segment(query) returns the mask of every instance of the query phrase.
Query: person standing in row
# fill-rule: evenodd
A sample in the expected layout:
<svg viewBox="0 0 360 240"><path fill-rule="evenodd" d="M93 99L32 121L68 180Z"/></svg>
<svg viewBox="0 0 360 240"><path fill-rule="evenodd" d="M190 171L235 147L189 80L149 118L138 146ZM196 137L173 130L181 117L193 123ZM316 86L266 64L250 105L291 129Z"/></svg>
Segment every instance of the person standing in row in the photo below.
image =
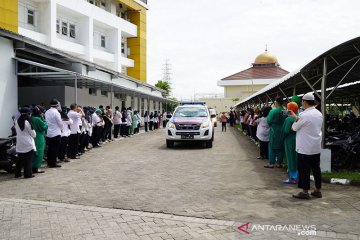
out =
<svg viewBox="0 0 360 240"><path fill-rule="evenodd" d="M64 106L61 113L61 117L63 124L63 129L61 135L61 143L58 155L58 159L61 161L65 162L69 162L70 161L66 158L67 154L68 148L69 137L71 133L70 127L73 123L73 122L67 115L67 108L65 107Z"/></svg>
<svg viewBox="0 0 360 240"><path fill-rule="evenodd" d="M291 112L291 116L295 121L292 126L292 130L296 132L296 151L298 154L298 166L299 176L298 187L303 190L297 194L293 195L294 198L305 199L309 199L310 197L308 192L310 189L310 169L312 172L314 177L316 189L310 194L317 198L322 198L321 187L321 180L320 158L322 135L322 131L323 117L322 113L315 108L315 98L313 93L306 93L302 99L302 105L305 110L297 116L292 110Z"/></svg>
<svg viewBox="0 0 360 240"><path fill-rule="evenodd" d="M129 137L133 133L131 128L132 124L133 121L131 108L128 108L126 116L126 123L125 136Z"/></svg>
<svg viewBox="0 0 360 240"><path fill-rule="evenodd" d="M113 115L114 125L114 137L115 139L118 138L120 132L121 122L122 115L120 111L119 112L119 108L117 105L115 108L114 117Z"/></svg>
<svg viewBox="0 0 360 240"><path fill-rule="evenodd" d="M154 111L153 120L153 124L154 130L158 129L158 115L157 111Z"/></svg>
<svg viewBox="0 0 360 240"><path fill-rule="evenodd" d="M51 106L49 110L46 111L45 116L46 122L48 126L47 134L48 142L47 163L49 168L51 168L62 167L56 163L56 161L59 151L61 140L61 134L63 127L63 123L61 119L61 116L59 112L61 109L59 101L57 99L53 99L50 103Z"/></svg>
<svg viewBox="0 0 360 240"><path fill-rule="evenodd" d="M260 156L256 158L259 159L268 159L268 153L269 149L268 145L269 141L269 130L270 132L269 126L267 120L268 115L271 110L271 107L265 107L263 110L262 115L256 120L258 127L257 125L257 129L256 136L259 141L260 145Z"/></svg>
<svg viewBox="0 0 360 240"><path fill-rule="evenodd" d="M283 139L281 135L281 132L285 117L282 112L284 110L283 105L283 98L277 98L275 102L275 108L271 110L267 118L270 129L269 138L269 163L263 167L267 168L282 167L283 157Z"/></svg>
<svg viewBox="0 0 360 240"><path fill-rule="evenodd" d="M139 120L138 116L137 111L134 111L133 119L133 123L132 126L133 124L133 129L134 129L133 133L136 134L138 133L138 128Z"/></svg>
<svg viewBox="0 0 360 240"><path fill-rule="evenodd" d="M129 134L126 134L127 122L127 111L125 107L123 107L122 110L121 115L122 113L121 123L120 130L120 134L123 138L124 137Z"/></svg>
<svg viewBox="0 0 360 240"><path fill-rule="evenodd" d="M154 118L153 112L151 112L149 116L149 130L152 131L153 130Z"/></svg>
<svg viewBox="0 0 360 240"><path fill-rule="evenodd" d="M148 132L148 124L149 120L148 111L145 111L144 118L144 119L145 132Z"/></svg>
<svg viewBox="0 0 360 240"><path fill-rule="evenodd" d="M32 173L32 160L34 152L36 149L34 138L36 137L36 133L31 122L30 115L30 109L26 108L22 108L19 113L21 114L15 123L15 127L17 135L16 140L16 151L18 154L18 158L16 164L15 174L15 178L21 177L21 171L24 167L24 178L31 178L35 176Z"/></svg>
<svg viewBox="0 0 360 240"><path fill-rule="evenodd" d="M79 159L79 157L77 157L78 148L79 144L79 136L80 130L79 125L79 121L81 121L81 118L84 117L84 113L82 109L75 103L74 103L70 105L70 110L68 114L69 120L70 118L73 122L70 127L71 131L71 134L69 138L69 146L68 157L71 159Z"/></svg>
<svg viewBox="0 0 360 240"><path fill-rule="evenodd" d="M288 116L285 120L282 130L283 138L284 136L284 144L285 154L287 162L289 178L283 181L284 184L297 184L298 178L298 169L297 171L298 165L297 161L296 144L296 134L297 133L292 130L292 126L295 120L295 119L290 116ZM287 104L287 108L289 112L292 112L298 115L298 107L297 103L293 102L291 102Z"/></svg>
<svg viewBox="0 0 360 240"><path fill-rule="evenodd" d="M36 133L35 141L36 151L33 155L32 164L32 172L35 173L44 173L44 171L38 169L41 167L43 160L44 156L44 152L46 143L45 138L45 134L48 127L45 120L42 115L43 109L41 106L34 106L33 111L31 119L34 129Z"/></svg>
<svg viewBox="0 0 360 240"><path fill-rule="evenodd" d="M103 119L101 118L102 112L100 109L98 109L91 115L92 119L91 120L93 129L91 139L92 146L96 148L96 147L100 147L99 142L100 142L101 134L101 129L103 125Z"/></svg>

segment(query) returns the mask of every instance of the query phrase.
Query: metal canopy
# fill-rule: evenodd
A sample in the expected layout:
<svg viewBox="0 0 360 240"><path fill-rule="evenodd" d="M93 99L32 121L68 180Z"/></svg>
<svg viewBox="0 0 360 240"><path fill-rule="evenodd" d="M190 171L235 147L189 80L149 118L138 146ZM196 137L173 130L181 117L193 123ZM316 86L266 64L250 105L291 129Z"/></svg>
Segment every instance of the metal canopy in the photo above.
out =
<svg viewBox="0 0 360 240"><path fill-rule="evenodd" d="M258 92L238 103L237 106L244 107L253 102L259 103L264 102L268 103L269 99L273 99L279 96L286 96L290 97L297 93L297 95L316 90L321 93L323 77L325 81L323 87L328 89L331 88L330 92L326 91L325 99L337 99L348 96L350 94L355 96L360 92L358 83L351 88L338 88L341 86L358 81L360 80L360 37L358 37L341 44L329 50L299 69L270 84Z"/></svg>
<svg viewBox="0 0 360 240"><path fill-rule="evenodd" d="M170 100L159 97L153 95L149 95L138 90L129 88L110 82L104 81L79 74L79 73L63 69L24 59L18 58L13 58L16 62L16 66L19 84L21 86L69 86L75 88L75 98L77 102L77 88L81 88L84 87L100 89L100 90L105 91L111 92L115 94L125 94L130 95L136 97L140 97L154 100L158 100L160 102L170 102ZM138 88L142 85L137 85Z"/></svg>

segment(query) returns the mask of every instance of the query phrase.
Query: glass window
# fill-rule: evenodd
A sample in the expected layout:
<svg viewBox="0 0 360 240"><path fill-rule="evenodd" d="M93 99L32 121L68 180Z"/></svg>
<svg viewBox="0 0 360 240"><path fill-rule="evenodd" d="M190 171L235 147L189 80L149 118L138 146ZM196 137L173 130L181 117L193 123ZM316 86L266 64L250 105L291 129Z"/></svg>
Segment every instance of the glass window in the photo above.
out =
<svg viewBox="0 0 360 240"><path fill-rule="evenodd" d="M60 21L58 18L56 21L56 32L59 33L60 33Z"/></svg>
<svg viewBox="0 0 360 240"><path fill-rule="evenodd" d="M106 48L106 40L105 36L102 35L101 38L101 47Z"/></svg>
<svg viewBox="0 0 360 240"><path fill-rule="evenodd" d="M101 95L104 96L108 97L106 96L108 96L108 92L106 91L101 91Z"/></svg>
<svg viewBox="0 0 360 240"><path fill-rule="evenodd" d="M95 4L95 0L89 0L90 5L91 4Z"/></svg>
<svg viewBox="0 0 360 240"><path fill-rule="evenodd" d="M68 35L68 23L66 22L62 22L62 34L66 36Z"/></svg>
<svg viewBox="0 0 360 240"><path fill-rule="evenodd" d="M31 25L34 25L35 12L32 10L27 10L27 23Z"/></svg>
<svg viewBox="0 0 360 240"><path fill-rule="evenodd" d="M76 37L75 25L74 24L70 24L69 27L70 33L70 37L75 39Z"/></svg>
<svg viewBox="0 0 360 240"><path fill-rule="evenodd" d="M93 95L96 96L96 89L94 88L89 88L89 95Z"/></svg>
<svg viewBox="0 0 360 240"><path fill-rule="evenodd" d="M101 0L101 7L105 8L106 6L106 0Z"/></svg>
<svg viewBox="0 0 360 240"><path fill-rule="evenodd" d="M124 54L125 54L125 43L121 43L121 53Z"/></svg>
<svg viewBox="0 0 360 240"><path fill-rule="evenodd" d="M174 114L175 117L208 117L208 113L205 108L186 107L185 107L179 107Z"/></svg>

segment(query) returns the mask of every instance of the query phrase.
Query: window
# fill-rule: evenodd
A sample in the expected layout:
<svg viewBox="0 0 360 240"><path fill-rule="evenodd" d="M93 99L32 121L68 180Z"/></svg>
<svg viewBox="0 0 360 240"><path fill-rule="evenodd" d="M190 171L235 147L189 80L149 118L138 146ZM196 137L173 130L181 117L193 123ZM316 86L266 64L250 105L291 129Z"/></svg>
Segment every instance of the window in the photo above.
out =
<svg viewBox="0 0 360 240"><path fill-rule="evenodd" d="M95 0L89 0L90 5L91 4L95 4Z"/></svg>
<svg viewBox="0 0 360 240"><path fill-rule="evenodd" d="M70 24L69 27L70 33L70 37L75 39L76 37L75 25L74 24Z"/></svg>
<svg viewBox="0 0 360 240"><path fill-rule="evenodd" d="M106 96L108 96L108 92L106 91L101 91L101 95L104 96L108 97Z"/></svg>
<svg viewBox="0 0 360 240"><path fill-rule="evenodd" d="M106 40L105 36L101 35L101 47L106 48Z"/></svg>
<svg viewBox="0 0 360 240"><path fill-rule="evenodd" d="M101 6L102 8L106 8L106 0L101 0Z"/></svg>
<svg viewBox="0 0 360 240"><path fill-rule="evenodd" d="M96 90L95 88L89 88L89 95L97 96L95 95L97 95Z"/></svg>
<svg viewBox="0 0 360 240"><path fill-rule="evenodd" d="M58 18L56 21L56 32L59 33L60 33L60 21Z"/></svg>
<svg viewBox="0 0 360 240"><path fill-rule="evenodd" d="M121 43L121 53L124 54L125 54L125 43Z"/></svg>
<svg viewBox="0 0 360 240"><path fill-rule="evenodd" d="M127 56L130 56L130 48L127 48Z"/></svg>
<svg viewBox="0 0 360 240"><path fill-rule="evenodd" d="M68 26L67 22L62 22L62 34L67 36L68 34Z"/></svg>
<svg viewBox="0 0 360 240"><path fill-rule="evenodd" d="M29 10L28 8L27 13L27 23L31 25L34 25L35 14L34 10Z"/></svg>

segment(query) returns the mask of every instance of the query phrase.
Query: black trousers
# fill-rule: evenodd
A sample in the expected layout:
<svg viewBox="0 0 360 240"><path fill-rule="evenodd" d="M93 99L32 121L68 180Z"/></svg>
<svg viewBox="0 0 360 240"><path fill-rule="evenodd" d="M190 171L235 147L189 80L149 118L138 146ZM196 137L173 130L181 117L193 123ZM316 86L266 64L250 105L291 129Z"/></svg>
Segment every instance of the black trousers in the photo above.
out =
<svg viewBox="0 0 360 240"><path fill-rule="evenodd" d="M64 160L65 158L66 153L67 155L68 141L68 137L63 136L62 138L61 136L61 142L59 150L58 157L60 160Z"/></svg>
<svg viewBox="0 0 360 240"><path fill-rule="evenodd" d="M126 124L121 124L120 127L120 136L125 136L126 126Z"/></svg>
<svg viewBox="0 0 360 240"><path fill-rule="evenodd" d="M16 164L15 172L15 176L21 176L21 171L23 167L24 169L24 177L31 177L32 175L32 159L34 151L35 150L32 150L26 153L18 153L18 156Z"/></svg>
<svg viewBox="0 0 360 240"><path fill-rule="evenodd" d="M85 132L81 132L79 135L78 140L78 152L80 153L84 152L84 148L82 143L83 143L85 136Z"/></svg>
<svg viewBox="0 0 360 240"><path fill-rule="evenodd" d="M268 143L270 142L266 142L259 140L260 146L260 157L262 157L268 159Z"/></svg>
<svg viewBox="0 0 360 240"><path fill-rule="evenodd" d="M59 135L51 138L48 138L48 145L47 160L48 166L52 167L56 165L56 159L58 155L60 147L61 141L61 136Z"/></svg>
<svg viewBox="0 0 360 240"><path fill-rule="evenodd" d="M120 126L122 125L118 124L115 124L114 127L114 138L118 138L118 137L120 130Z"/></svg>
<svg viewBox="0 0 360 240"><path fill-rule="evenodd" d="M74 159L76 156L78 148L79 142L79 134L77 133L75 134L71 134L69 137L69 147L68 156L69 158Z"/></svg>
<svg viewBox="0 0 360 240"><path fill-rule="evenodd" d="M222 122L222 131L224 131L224 129L226 133L226 123L227 122Z"/></svg>
<svg viewBox="0 0 360 240"><path fill-rule="evenodd" d="M149 124L149 130L152 131L153 130L153 126L154 122L152 121L150 121Z"/></svg>
<svg viewBox="0 0 360 240"><path fill-rule="evenodd" d="M108 140L106 139L111 140L112 138L112 126L113 124L111 123L107 123L109 124L105 125L104 132L104 137L103 141Z"/></svg>
<svg viewBox="0 0 360 240"><path fill-rule="evenodd" d="M84 150L88 147L90 141L90 137L89 132L85 132L83 140L80 144L81 145L81 149Z"/></svg>
<svg viewBox="0 0 360 240"><path fill-rule="evenodd" d="M145 124L145 132L148 132L148 122L145 122L144 126Z"/></svg>
<svg viewBox="0 0 360 240"><path fill-rule="evenodd" d="M130 136L129 135L130 126L125 125L124 131L124 135L126 136Z"/></svg>
<svg viewBox="0 0 360 240"><path fill-rule="evenodd" d="M100 131L102 128L103 127L95 126L93 128L91 139L91 143L93 147L100 145L99 144L100 137L101 135L100 136L101 132Z"/></svg>
<svg viewBox="0 0 360 240"><path fill-rule="evenodd" d="M319 154L311 155L307 155L298 153L298 166L299 178L298 187L303 189L304 190L310 190L310 169L312 172L314 177L315 183L315 185L317 189L321 189L321 179L320 158L320 152Z"/></svg>

